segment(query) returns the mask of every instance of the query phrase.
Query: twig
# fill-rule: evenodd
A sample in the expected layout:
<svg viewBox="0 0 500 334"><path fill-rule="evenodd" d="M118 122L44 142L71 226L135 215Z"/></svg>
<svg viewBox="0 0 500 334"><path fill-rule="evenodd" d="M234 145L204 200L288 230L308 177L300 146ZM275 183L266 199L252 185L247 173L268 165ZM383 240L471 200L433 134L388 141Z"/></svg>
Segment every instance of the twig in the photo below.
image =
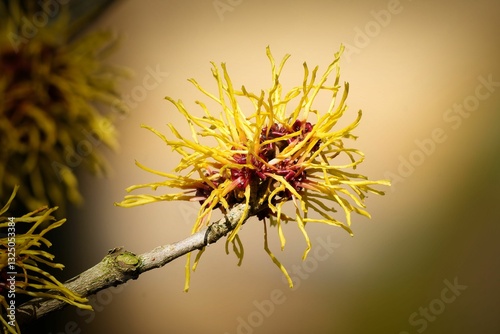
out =
<svg viewBox="0 0 500 334"><path fill-rule="evenodd" d="M136 255L120 247L110 250L103 260L91 268L64 283L66 287L83 297L87 297L107 288L120 285L131 279L137 279L140 274L153 269L161 267L175 259L197 249L201 249L209 244L214 243L234 229L239 221L245 213L245 204L237 204L222 219L206 228L184 239L169 245L160 246L146 253ZM42 298L36 298L21 305L17 310L17 323L22 327L50 313L61 309L68 305L64 302L56 299ZM247 220L248 214L242 219Z"/></svg>

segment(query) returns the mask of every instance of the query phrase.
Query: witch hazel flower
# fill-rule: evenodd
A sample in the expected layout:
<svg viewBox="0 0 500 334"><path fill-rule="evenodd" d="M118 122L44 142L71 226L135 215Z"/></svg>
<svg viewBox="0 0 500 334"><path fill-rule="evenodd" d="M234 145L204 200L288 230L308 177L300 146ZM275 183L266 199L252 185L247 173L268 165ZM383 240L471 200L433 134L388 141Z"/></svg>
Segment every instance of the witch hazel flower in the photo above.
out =
<svg viewBox="0 0 500 334"><path fill-rule="evenodd" d="M268 90L257 93L250 92L243 86L239 89L235 88L223 62L219 68L213 62L212 73L218 86L215 94L203 88L193 79L189 80L195 87L218 106L218 110L210 110L204 102L196 101L203 113L201 117L187 110L182 101L166 97L188 121L190 136L181 135L172 124L167 124L174 138L170 139L152 127L143 125L158 136L174 151L180 155L180 161L172 174L154 170L137 162L138 167L161 177L161 181L128 187L128 192L143 188L157 189L163 187L180 189L178 193L127 195L117 206L130 207L154 202L179 200L196 201L201 204L192 232L197 232L204 226L209 225L213 211L219 209L224 213L244 202L246 210L235 229L227 237L226 249L231 242L241 263L243 247L238 235L242 224L252 215L264 223L264 249L287 278L291 287L292 282L285 268L269 249L267 239L267 224L276 227L282 251L286 242L283 230L283 225L294 221L306 240L306 248L303 255L304 260L312 246L305 227L310 223L319 223L340 227L352 235L351 216L353 212L368 217L364 202L368 193L385 194L371 186L391 184L386 180L369 180L366 176L352 172L364 159L364 154L359 150L346 145L344 141L356 139L352 132L361 121L362 111L358 112L349 125L339 126L339 121L347 111L346 101L349 89L348 83L340 84L340 70L339 63L343 46L321 76L317 66L311 71L305 62L303 66L304 76L301 84L284 93L279 78L289 54L277 65L268 46L266 50L271 65L272 83ZM330 104L318 110L313 107L314 100L322 94L329 94ZM252 110L243 109L241 101L246 99L251 102ZM188 255L186 288L189 282L190 260ZM340 210L344 212L343 218L337 218L336 213ZM203 249L195 259L195 268ZM333 75L333 83L326 82ZM284 207L288 203L292 208Z"/></svg>
<svg viewBox="0 0 500 334"><path fill-rule="evenodd" d="M66 219L56 220L52 215L58 207L49 208L45 206L19 217L11 217L7 215L19 189L17 184L13 190L12 194L5 205L0 207L0 325L3 333L20 333L21 330L16 320L16 312L11 309L16 305L16 296L23 295L34 298L46 298L59 300L82 309L93 310L87 298L82 297L71 290L50 273L47 269L63 269L64 265L54 262L54 255L45 250L53 244L47 239L46 234L52 230L59 227L65 223Z"/></svg>

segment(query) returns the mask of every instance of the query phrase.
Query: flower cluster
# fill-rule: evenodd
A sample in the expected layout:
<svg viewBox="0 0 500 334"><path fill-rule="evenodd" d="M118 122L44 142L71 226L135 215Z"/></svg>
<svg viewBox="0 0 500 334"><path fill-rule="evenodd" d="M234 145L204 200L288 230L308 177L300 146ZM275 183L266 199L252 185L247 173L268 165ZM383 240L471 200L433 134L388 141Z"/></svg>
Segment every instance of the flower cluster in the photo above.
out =
<svg viewBox="0 0 500 334"><path fill-rule="evenodd" d="M35 297L52 298L60 300L83 309L92 309L87 299L79 296L67 288L52 275L39 265L44 265L57 269L64 269L62 264L52 262L54 256L41 248L42 246L51 247L51 242L45 237L46 233L62 225L66 219L56 221L51 215L58 207L52 208L43 207L17 218L3 216L9 209L17 192L20 187L16 186L11 196L5 205L0 211L0 231L2 236L0 240L0 320L4 333L21 333L14 316L9 317L12 313L10 308L13 302L20 303L19 294Z"/></svg>
<svg viewBox="0 0 500 334"><path fill-rule="evenodd" d="M39 6L22 6L19 1L0 2L0 162L0 202L6 201L11 189L17 184L23 185L18 194L22 212L34 210L48 203L59 206L63 212L66 203L78 204L82 201L74 169L84 167L97 174L105 173L108 166L99 151L102 147L117 148L116 133L112 122L117 113L105 113L103 106L116 107L116 111L124 112L122 104L117 104L119 97L116 87L117 79L128 75L124 69L107 65L103 61L113 48L115 38L108 32L93 32L77 39L70 35L70 19L65 6L45 25L32 30L25 28L37 14L45 14Z"/></svg>
<svg viewBox="0 0 500 334"><path fill-rule="evenodd" d="M153 183L131 186L126 191L147 187L154 189L159 187L180 188L182 192L160 195L128 195L117 205L128 207L159 201L184 200L201 202L201 207L193 229L193 233L208 224L214 209L220 208L224 213L238 203L246 203L248 213L264 221L265 249L275 263L292 283L286 271L267 246L267 235L266 218L277 228L282 250L286 244L282 224L294 220L305 238L307 245L303 258L307 256L311 244L305 228L308 223L322 223L341 227L351 234L351 212L370 217L363 202L368 192L384 194L371 185L389 185L388 180L372 181L365 176L347 170L355 169L364 159L362 151L344 146L344 140L357 138L351 133L361 120L361 110L351 123L343 127L338 126L338 122L347 110L346 102L349 86L346 82L342 88L340 84L339 62L343 46L320 77L316 66L311 72L305 62L303 66L304 72L303 83L283 95L279 77L288 55L277 65L268 47L267 54L272 68L272 83L270 89L257 94L249 92L243 85L239 90L234 87L225 64L221 64L222 71L213 63L212 73L217 83L218 92L214 95L201 87L194 79L190 79L194 86L220 107L220 113L216 116L202 101L196 101L205 114L199 117L188 111L182 102L166 97L187 120L191 133L191 138L182 136L172 124L168 125L176 139L169 139L158 131L148 126L144 126L160 137L168 146L182 156L174 174L153 170L137 162L142 169L160 175L164 180ZM320 93L330 94L331 101L322 113L313 108L313 103ZM238 233L246 217L243 217L227 240L241 246ZM248 99L253 106L253 110L242 110L239 99ZM333 216L339 207L343 210L346 218L344 222ZM214 138L216 145L211 146L202 144L200 138ZM285 214L285 203L293 203L294 215ZM334 81L328 85L327 80L330 74L334 75ZM237 255L242 257L243 251L236 250Z"/></svg>

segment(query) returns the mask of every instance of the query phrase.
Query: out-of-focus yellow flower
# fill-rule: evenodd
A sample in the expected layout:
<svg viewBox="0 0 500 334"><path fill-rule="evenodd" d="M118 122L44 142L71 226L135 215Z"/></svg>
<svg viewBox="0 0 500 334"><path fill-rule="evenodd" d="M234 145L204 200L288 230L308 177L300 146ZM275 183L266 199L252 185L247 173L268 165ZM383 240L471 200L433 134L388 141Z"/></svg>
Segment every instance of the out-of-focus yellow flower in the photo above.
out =
<svg viewBox="0 0 500 334"><path fill-rule="evenodd" d="M234 87L225 64L221 64L222 71L213 63L212 73L217 83L218 92L213 94L205 90L194 79L190 80L200 91L220 106L220 113L216 115L201 101L195 101L203 110L205 116L199 117L187 111L182 102L166 97L185 116L191 130L190 138L182 135L169 123L169 127L176 139L169 139L156 130L148 126L143 126L153 132L182 157L174 172L179 174L159 172L137 163L139 167L162 177L163 181L128 187L127 191L148 187L155 189L159 187L180 188L182 192L160 195L127 195L119 206L128 207L160 201L183 200L201 202L199 214L192 231L195 232L208 223L214 209L219 208L224 212L239 203L247 203L247 210L262 220L268 219L277 228L282 250L286 244L282 228L283 224L294 220L308 243L303 256L304 260L312 246L305 228L308 223L321 223L340 227L351 234L351 212L370 217L363 202L368 192L384 194L371 185L389 185L389 181L370 181L366 176L348 171L357 167L364 159L363 153L356 149L345 146L344 139L355 139L352 130L360 123L361 110L350 124L340 128L337 123L347 110L345 103L349 87L348 83L340 85L339 62L343 46L323 74L318 75L318 66L311 70L305 62L303 83L283 95L279 77L289 54L277 66L268 47L266 52L272 67L272 84L268 92L250 93L243 85L240 90ZM243 222L243 218L228 237L228 242L233 242L238 256L243 256L238 233ZM314 109L313 104L320 93L329 94L332 102L321 111ZM264 220L265 250L286 276L291 287L292 282L286 270L268 248L266 224ZM253 110L242 110L238 99L248 99L253 105ZM295 215L285 215L284 204L292 202ZM345 221L337 219L333 215L339 207L345 212ZM216 144L212 146L203 144L202 140L207 137L212 138ZM251 193L257 194L258 202L251 203ZM334 81L327 84L327 79L333 73Z"/></svg>
<svg viewBox="0 0 500 334"><path fill-rule="evenodd" d="M44 236L47 232L62 225L67 219L56 220L51 215L58 207L49 209L44 207L19 217L7 217L3 216L9 209L18 189L16 185L10 198L0 212L0 261L0 319L4 333L16 333L20 332L12 306L18 307L20 302L18 294L28 295L32 297L42 297L58 299L83 309L92 309L87 299L77 295L67 288L53 276L39 266L40 264L59 269L65 268L62 264L52 262L54 256L41 248L45 246L50 248L51 242Z"/></svg>
<svg viewBox="0 0 500 334"><path fill-rule="evenodd" d="M0 2L0 202L5 202L15 184L22 184L17 199L26 209L19 207L20 212L33 210L49 203L64 208L67 202L78 204L82 201L74 171L78 168L85 167L94 173L101 174L106 171L107 163L99 152L104 147L117 148L116 132L112 122L123 103L118 103L119 95L116 89L116 79L128 75L124 69L104 64L103 60L113 48L115 37L109 32L95 32L79 38L72 38L69 34L69 17L66 6L58 7L58 15L48 20L45 25L36 20L36 27L31 20L45 16L41 7L27 6L33 10L38 9L42 16L26 10L16 1ZM105 107L114 111L105 114Z"/></svg>

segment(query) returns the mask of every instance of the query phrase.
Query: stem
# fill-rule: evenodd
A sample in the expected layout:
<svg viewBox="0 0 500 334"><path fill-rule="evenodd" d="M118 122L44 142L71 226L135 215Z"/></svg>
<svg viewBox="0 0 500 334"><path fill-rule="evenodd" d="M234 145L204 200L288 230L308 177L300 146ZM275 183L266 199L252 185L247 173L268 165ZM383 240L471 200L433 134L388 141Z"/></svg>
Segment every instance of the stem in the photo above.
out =
<svg viewBox="0 0 500 334"><path fill-rule="evenodd" d="M136 279L144 272L161 267L175 259L195 250L216 242L235 228L245 212L245 204L237 204L222 219L206 228L184 239L172 244L157 247L149 252L137 255L120 247L110 250L103 260L89 269L64 283L66 287L83 297L87 297L109 287L121 285L131 279ZM47 298L36 298L21 305L17 310L17 323L22 327L50 313L64 308L68 303L55 299ZM248 219L248 215L244 219Z"/></svg>

